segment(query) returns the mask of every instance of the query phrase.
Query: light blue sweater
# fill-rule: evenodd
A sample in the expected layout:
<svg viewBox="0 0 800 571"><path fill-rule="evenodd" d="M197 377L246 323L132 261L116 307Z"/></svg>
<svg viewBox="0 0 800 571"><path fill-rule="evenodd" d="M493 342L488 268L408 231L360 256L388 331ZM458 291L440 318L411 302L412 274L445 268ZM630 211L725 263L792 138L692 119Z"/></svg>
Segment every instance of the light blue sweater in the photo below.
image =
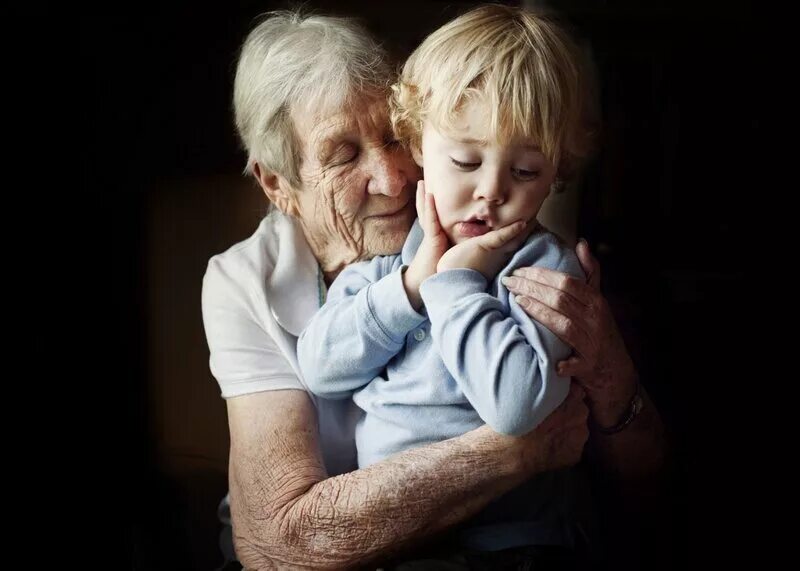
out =
<svg viewBox="0 0 800 571"><path fill-rule="evenodd" d="M577 256L545 229L534 232L490 284L477 270L459 269L437 273L424 281L419 291L424 303L423 315L411 307L402 283L402 270L412 261L424 234L416 221L400 255L384 256L346 267L329 288L326 302L298 339L298 359L307 387L317 395L330 399L351 398L366 413L355 429L359 466L364 467L407 449L455 437L486 424L502 434L521 435L531 431L564 401L569 389L569 379L556 375L555 364L568 357L572 349L524 312L499 280L517 268L536 265L584 278ZM539 512L546 495L553 495L552 478L539 478L538 493L525 492L526 513Z"/></svg>

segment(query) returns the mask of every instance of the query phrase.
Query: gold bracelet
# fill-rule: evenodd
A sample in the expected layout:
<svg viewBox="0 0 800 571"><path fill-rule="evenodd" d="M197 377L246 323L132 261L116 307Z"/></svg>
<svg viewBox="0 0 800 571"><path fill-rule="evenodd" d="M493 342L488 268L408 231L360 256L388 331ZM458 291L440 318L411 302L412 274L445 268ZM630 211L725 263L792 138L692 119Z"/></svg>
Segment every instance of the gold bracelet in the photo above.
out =
<svg viewBox="0 0 800 571"><path fill-rule="evenodd" d="M607 428L599 425L593 419L592 423L595 429L602 434L608 435L618 433L628 426L642 410L644 403L641 393L640 384L637 382L635 394L633 395L625 414L620 422L613 426Z"/></svg>

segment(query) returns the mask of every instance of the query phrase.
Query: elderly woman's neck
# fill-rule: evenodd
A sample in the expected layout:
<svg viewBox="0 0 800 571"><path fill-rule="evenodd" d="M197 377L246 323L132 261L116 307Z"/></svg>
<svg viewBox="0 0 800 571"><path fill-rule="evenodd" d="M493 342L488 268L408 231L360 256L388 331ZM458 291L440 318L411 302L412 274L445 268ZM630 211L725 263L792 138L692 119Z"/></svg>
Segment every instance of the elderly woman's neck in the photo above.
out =
<svg viewBox="0 0 800 571"><path fill-rule="evenodd" d="M328 271L322 270L323 274L323 278L325 283L327 287L330 287L333 282L344 267L344 265L338 269L333 271Z"/></svg>
<svg viewBox="0 0 800 571"><path fill-rule="evenodd" d="M362 257L352 249L342 245L339 240L322 240L317 237L311 232L301 223L307 241L322 271L324 280L329 287L341 271L349 264L359 261Z"/></svg>

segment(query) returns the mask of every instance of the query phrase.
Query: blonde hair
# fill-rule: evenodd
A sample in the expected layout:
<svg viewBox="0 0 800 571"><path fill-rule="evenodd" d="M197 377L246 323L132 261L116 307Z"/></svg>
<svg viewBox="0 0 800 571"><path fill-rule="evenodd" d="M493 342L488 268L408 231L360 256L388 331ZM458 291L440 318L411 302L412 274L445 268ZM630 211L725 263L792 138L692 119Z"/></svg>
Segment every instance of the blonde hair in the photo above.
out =
<svg viewBox="0 0 800 571"><path fill-rule="evenodd" d="M453 20L429 35L407 60L397 83L392 87L391 118L396 137L413 149L420 150L423 125L428 120L439 130L452 130L465 103L475 99L482 101L490 110L490 129L498 141L509 141L515 138L532 139L551 162L559 167L559 176L566 179L573 174L581 161L588 156L592 146L589 111L590 101L577 47L562 29L550 19L520 8L497 5L487 5L475 9Z"/></svg>
<svg viewBox="0 0 800 571"><path fill-rule="evenodd" d="M387 60L386 53L363 26L352 19L303 14L295 11L280 11L267 14L265 19L252 30L244 42L238 62L234 86L233 104L237 131L248 154L247 171L252 172L253 163L258 162L265 168L282 176L293 186L299 187L301 151L291 116L292 109L313 113L324 113L346 108L365 96L377 93L387 93L393 77L393 71Z"/></svg>

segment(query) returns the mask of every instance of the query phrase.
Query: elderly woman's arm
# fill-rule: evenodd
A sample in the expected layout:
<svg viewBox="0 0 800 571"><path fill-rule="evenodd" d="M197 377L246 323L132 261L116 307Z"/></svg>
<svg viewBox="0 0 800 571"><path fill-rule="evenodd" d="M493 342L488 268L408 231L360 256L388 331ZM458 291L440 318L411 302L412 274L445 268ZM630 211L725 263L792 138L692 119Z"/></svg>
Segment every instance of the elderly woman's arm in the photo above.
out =
<svg viewBox="0 0 800 571"><path fill-rule="evenodd" d="M537 473L577 463L587 436L586 412L581 389L575 388L561 407L534 431L522 438L502 436L485 427L447 441L409 450L364 469L327 479L320 455L315 410L306 393L296 390L272 391L227 400L231 435L230 486L235 547L240 560L247 569L300 568L346 568L390 555L477 512L490 501Z"/></svg>

